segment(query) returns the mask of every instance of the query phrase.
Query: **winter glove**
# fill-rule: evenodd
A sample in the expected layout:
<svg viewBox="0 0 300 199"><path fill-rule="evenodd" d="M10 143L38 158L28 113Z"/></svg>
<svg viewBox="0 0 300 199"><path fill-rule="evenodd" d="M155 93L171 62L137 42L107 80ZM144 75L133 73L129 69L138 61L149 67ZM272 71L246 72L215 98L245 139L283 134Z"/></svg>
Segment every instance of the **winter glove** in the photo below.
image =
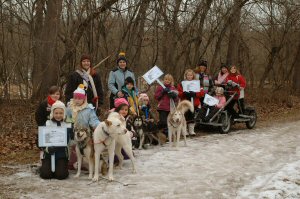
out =
<svg viewBox="0 0 300 199"><path fill-rule="evenodd" d="M233 80L228 80L227 85L231 86L233 82L231 81Z"/></svg>
<svg viewBox="0 0 300 199"><path fill-rule="evenodd" d="M170 88L166 87L163 89L164 94L165 93L169 93L170 92Z"/></svg>
<svg viewBox="0 0 300 199"><path fill-rule="evenodd" d="M98 97L94 97L92 100L93 103L96 103L98 101L99 97L97 96Z"/></svg>
<svg viewBox="0 0 300 199"><path fill-rule="evenodd" d="M186 98L190 98L191 97L190 92L186 92L185 90L184 94Z"/></svg>
<svg viewBox="0 0 300 199"><path fill-rule="evenodd" d="M196 93L192 91L189 92L190 96L191 97L193 98L196 97Z"/></svg>
<svg viewBox="0 0 300 199"><path fill-rule="evenodd" d="M239 84L238 84L234 82L232 82L232 86L235 87L239 87Z"/></svg>
<svg viewBox="0 0 300 199"><path fill-rule="evenodd" d="M177 96L178 95L174 92L170 91L169 93L168 91L168 96L171 98L175 99Z"/></svg>
<svg viewBox="0 0 300 199"><path fill-rule="evenodd" d="M46 150L46 152L52 155L53 154L57 151L57 148L55 147L47 147Z"/></svg>

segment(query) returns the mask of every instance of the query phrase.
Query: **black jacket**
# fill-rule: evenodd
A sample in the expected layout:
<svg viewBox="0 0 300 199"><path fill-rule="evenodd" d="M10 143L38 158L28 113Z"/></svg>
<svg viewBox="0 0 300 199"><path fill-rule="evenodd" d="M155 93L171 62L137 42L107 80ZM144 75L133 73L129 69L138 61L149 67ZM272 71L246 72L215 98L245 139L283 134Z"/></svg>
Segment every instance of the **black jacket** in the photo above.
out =
<svg viewBox="0 0 300 199"><path fill-rule="evenodd" d="M38 126L44 126L46 125L46 121L49 120L49 116L51 111L51 107L48 103L47 99L45 100L39 104L39 105L35 113L35 119Z"/></svg>
<svg viewBox="0 0 300 199"><path fill-rule="evenodd" d="M83 79L80 74L75 71L76 72L71 73L68 80L65 92L66 102L67 103L69 102L72 97L73 99L73 93L77 88L79 84L83 84ZM91 77L93 78L95 84L95 88L96 88L99 99L98 100L98 105L103 104L103 100L104 96L103 95L103 90L100 75L97 73ZM96 104L92 101L94 97L93 94L92 87L89 81L89 85L87 89L87 101L88 103L92 103L95 107Z"/></svg>

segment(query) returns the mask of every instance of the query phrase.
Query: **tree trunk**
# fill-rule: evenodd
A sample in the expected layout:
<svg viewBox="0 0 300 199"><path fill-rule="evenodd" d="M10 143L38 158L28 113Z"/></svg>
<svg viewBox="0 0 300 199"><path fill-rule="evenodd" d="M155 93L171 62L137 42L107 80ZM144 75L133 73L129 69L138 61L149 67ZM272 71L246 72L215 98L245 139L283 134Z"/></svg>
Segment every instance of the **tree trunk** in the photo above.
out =
<svg viewBox="0 0 300 199"><path fill-rule="evenodd" d="M37 14L37 18L35 34L35 44L36 44L34 53L35 55L33 77L33 92L32 99L40 99L45 97L47 93L48 88L53 85L57 84L59 76L59 67L57 59L55 59L56 43L60 22L60 17L62 9L62 0L47 0L47 6L46 10L45 21L42 25L43 18L42 11L43 13L42 7L43 8L45 1L41 0L42 1L38 1Z"/></svg>
<svg viewBox="0 0 300 199"><path fill-rule="evenodd" d="M300 95L300 43L299 41L297 52L294 63L293 80L293 89L295 93L295 94Z"/></svg>

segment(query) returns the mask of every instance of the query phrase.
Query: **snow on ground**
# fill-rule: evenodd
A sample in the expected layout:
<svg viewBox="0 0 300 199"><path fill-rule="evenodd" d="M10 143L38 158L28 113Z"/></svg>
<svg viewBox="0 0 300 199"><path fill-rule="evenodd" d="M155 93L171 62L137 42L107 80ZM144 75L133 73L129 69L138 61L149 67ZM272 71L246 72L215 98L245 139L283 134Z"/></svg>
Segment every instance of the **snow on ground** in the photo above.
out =
<svg viewBox="0 0 300 199"><path fill-rule="evenodd" d="M70 178L66 180L43 180L33 173L27 165L21 165L18 173L10 176L1 176L0 183L6 190L0 192L0 198L112 198L143 198L148 199L163 198L203 198L207 199L232 198L244 199L255 198L267 199L288 198L300 198L300 121L272 127L249 130L244 129L232 132L227 135L214 134L188 139L188 146L184 147L182 141L177 149L167 145L163 147L156 147L145 150L135 150L137 167L137 174L131 174L131 162L126 160L123 170L114 170L114 179L120 182L108 182L104 179L94 183L87 179L88 175L84 174L78 179L74 179L75 172L71 173ZM133 184L126 186L120 183Z"/></svg>

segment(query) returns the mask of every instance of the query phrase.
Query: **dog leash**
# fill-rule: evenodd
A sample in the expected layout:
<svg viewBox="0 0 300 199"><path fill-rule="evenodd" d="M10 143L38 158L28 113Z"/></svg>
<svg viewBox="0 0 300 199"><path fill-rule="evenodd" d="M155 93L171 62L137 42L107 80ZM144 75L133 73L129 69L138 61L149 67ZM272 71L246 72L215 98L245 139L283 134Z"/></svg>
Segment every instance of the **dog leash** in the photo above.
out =
<svg viewBox="0 0 300 199"><path fill-rule="evenodd" d="M124 183L120 181L116 180L112 180L112 181L104 177L100 176L99 177L101 178L108 181L109 182L116 182L123 185L123 186L127 186L138 185L134 183ZM90 185L96 182L97 181L93 181L89 183L87 184Z"/></svg>

